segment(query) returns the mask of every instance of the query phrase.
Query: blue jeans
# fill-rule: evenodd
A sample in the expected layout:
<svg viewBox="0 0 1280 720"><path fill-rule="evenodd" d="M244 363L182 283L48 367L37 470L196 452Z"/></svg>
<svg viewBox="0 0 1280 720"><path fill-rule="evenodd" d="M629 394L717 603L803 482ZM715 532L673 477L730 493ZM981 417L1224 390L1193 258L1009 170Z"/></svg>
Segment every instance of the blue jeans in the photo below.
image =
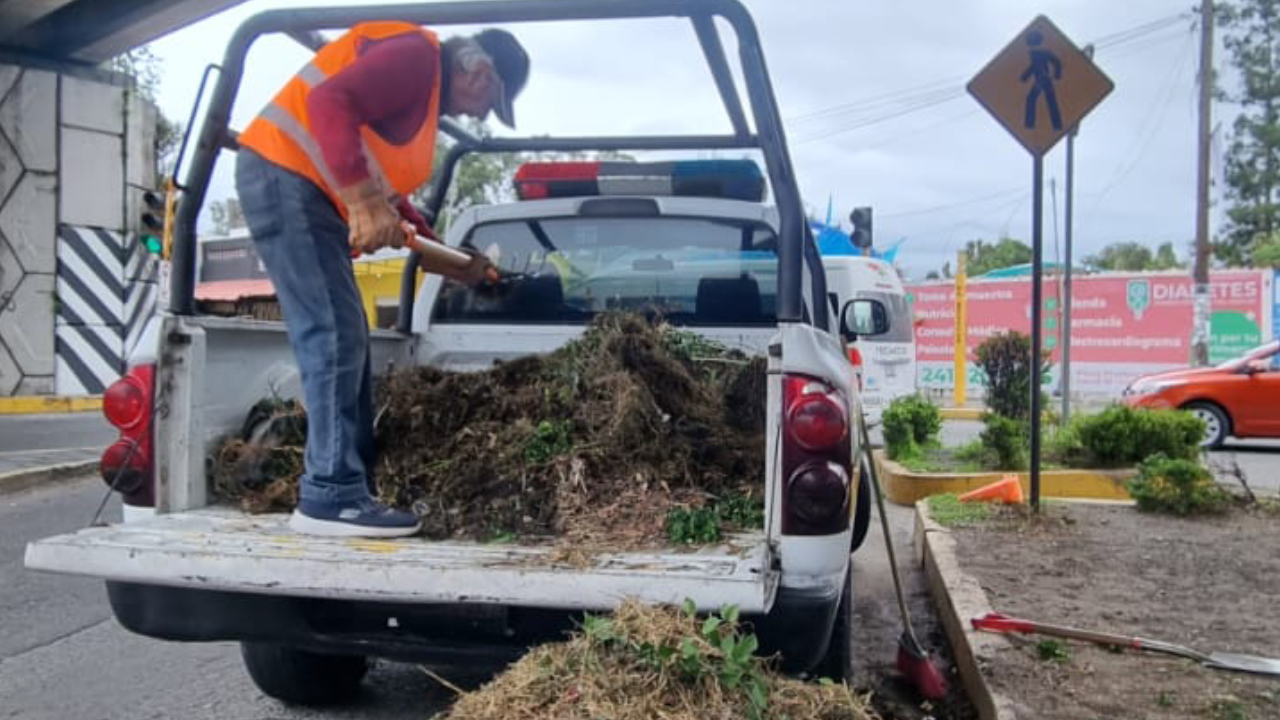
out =
<svg viewBox="0 0 1280 720"><path fill-rule="evenodd" d="M353 274L347 227L327 195L311 181L272 163L248 149L239 150L235 180L242 208L258 253L273 283L300 372L308 419L304 474L301 479L300 505L303 509L345 506L370 496L369 476L375 459L369 342L366 317Z"/></svg>

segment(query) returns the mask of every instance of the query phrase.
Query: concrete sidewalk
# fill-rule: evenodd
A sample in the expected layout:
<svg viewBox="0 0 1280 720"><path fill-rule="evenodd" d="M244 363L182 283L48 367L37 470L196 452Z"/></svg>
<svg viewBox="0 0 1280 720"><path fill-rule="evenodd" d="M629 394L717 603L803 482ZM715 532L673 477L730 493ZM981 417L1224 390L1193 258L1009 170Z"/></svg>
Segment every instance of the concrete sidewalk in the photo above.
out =
<svg viewBox="0 0 1280 720"><path fill-rule="evenodd" d="M99 413L78 413L0 415L0 492L14 491L53 479L95 471L103 450L116 439L117 433Z"/></svg>
<svg viewBox="0 0 1280 720"><path fill-rule="evenodd" d="M18 472L58 466L96 464L101 457L104 448L99 447L86 448L0 452L0 476L6 476Z"/></svg>

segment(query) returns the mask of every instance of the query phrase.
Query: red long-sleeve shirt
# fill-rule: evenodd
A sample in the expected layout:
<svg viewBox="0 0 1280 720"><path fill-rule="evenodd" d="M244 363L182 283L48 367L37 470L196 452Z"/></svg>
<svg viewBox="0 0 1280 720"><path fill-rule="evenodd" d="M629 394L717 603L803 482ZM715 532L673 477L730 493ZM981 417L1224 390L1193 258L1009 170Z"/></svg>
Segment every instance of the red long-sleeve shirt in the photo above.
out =
<svg viewBox="0 0 1280 720"><path fill-rule="evenodd" d="M356 61L312 89L308 97L308 110L312 133L335 180L343 188L369 179L370 173L361 142L360 127L367 126L388 142L399 145L412 139L426 118L431 95L441 64L439 52L424 36L415 32L364 43ZM415 225L425 225L425 221L405 200L399 206L400 213Z"/></svg>

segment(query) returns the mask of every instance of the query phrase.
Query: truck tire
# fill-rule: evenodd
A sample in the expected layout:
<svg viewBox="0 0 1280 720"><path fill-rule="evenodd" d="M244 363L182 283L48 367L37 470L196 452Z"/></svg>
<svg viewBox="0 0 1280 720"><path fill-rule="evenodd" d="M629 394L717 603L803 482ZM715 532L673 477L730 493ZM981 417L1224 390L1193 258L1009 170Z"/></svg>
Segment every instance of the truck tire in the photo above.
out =
<svg viewBox="0 0 1280 720"><path fill-rule="evenodd" d="M853 566L850 562L831 635L825 655L809 676L819 678L829 678L834 681L852 684L854 675L854 649Z"/></svg>
<svg viewBox="0 0 1280 720"><path fill-rule="evenodd" d="M365 657L321 654L305 651L288 645L258 642L242 642L242 656L248 673L257 687L265 694L288 704L319 706L341 703L355 698L368 669Z"/></svg>
<svg viewBox="0 0 1280 720"><path fill-rule="evenodd" d="M855 502L850 549L851 553L856 552L864 542L869 528L870 520L872 499L870 491L871 480L868 465L868 456L864 453L859 464L859 479Z"/></svg>

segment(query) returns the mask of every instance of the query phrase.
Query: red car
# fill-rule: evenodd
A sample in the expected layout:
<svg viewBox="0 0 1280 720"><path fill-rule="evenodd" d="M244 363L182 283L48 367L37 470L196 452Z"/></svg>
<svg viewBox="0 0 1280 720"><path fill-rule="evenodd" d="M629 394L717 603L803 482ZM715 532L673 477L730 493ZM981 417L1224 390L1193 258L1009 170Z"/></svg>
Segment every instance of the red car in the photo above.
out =
<svg viewBox="0 0 1280 720"><path fill-rule="evenodd" d="M1240 438L1280 438L1280 339L1261 346L1239 357L1214 367L1181 369L1143 376L1135 380L1124 390L1123 398L1126 403L1136 407L1185 409L1200 417L1207 424L1204 446L1216 448L1229 436Z"/></svg>

